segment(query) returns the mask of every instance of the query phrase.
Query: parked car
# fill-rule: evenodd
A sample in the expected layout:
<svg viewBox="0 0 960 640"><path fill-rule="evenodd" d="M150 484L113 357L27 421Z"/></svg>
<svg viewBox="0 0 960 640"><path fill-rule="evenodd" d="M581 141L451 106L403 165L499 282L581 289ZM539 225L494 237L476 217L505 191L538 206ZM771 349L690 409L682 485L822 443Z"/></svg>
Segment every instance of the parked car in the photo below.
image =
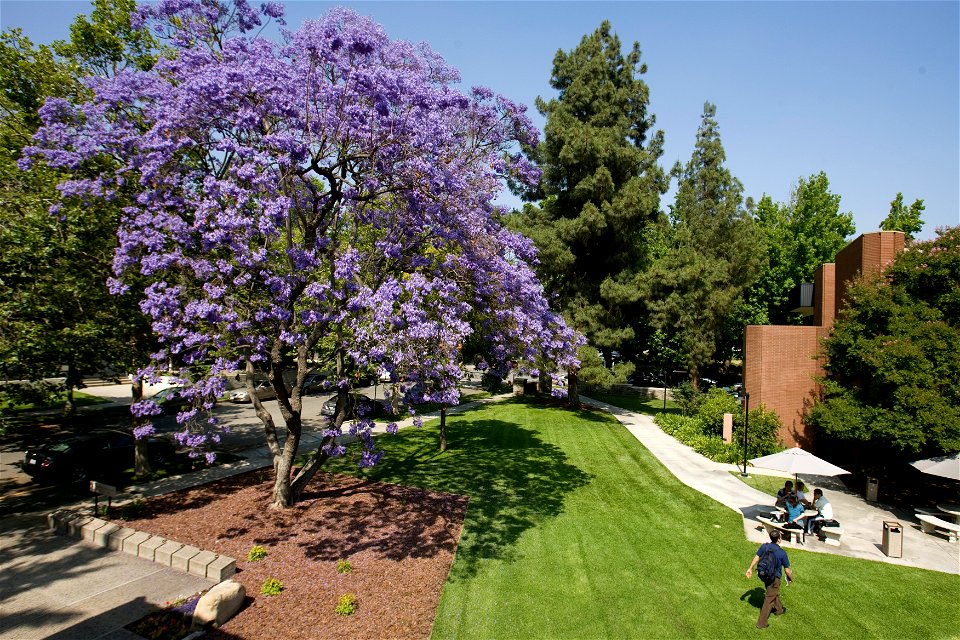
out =
<svg viewBox="0 0 960 640"><path fill-rule="evenodd" d="M275 390L271 384L267 381L261 381L256 384L254 390L261 402L267 400L276 399L277 395ZM246 388L242 388L230 392L228 396L229 401L236 403L247 403L252 401Z"/></svg>
<svg viewBox="0 0 960 640"><path fill-rule="evenodd" d="M151 396L150 399L160 406L166 414L174 413L191 403L179 393L184 389L180 386L172 386L161 390Z"/></svg>
<svg viewBox="0 0 960 640"><path fill-rule="evenodd" d="M310 372L305 378L302 388L302 394L307 395L325 390L323 384L328 378L329 374L322 372Z"/></svg>
<svg viewBox="0 0 960 640"><path fill-rule="evenodd" d="M349 405L347 413L348 418L352 418L360 416L375 416L383 414L385 411L383 404L379 401L375 400L356 392L352 392L347 395ZM336 411L337 397L336 395L323 403L321 410L321 414L325 416L334 416Z"/></svg>
<svg viewBox="0 0 960 640"><path fill-rule="evenodd" d="M25 452L23 470L35 480L43 482L57 482L107 478L133 466L135 442L132 434L124 431L104 429L80 435L64 437L46 445L30 448ZM159 437L147 437L148 454L152 464L159 464L172 458L175 453L175 447L170 441Z"/></svg>

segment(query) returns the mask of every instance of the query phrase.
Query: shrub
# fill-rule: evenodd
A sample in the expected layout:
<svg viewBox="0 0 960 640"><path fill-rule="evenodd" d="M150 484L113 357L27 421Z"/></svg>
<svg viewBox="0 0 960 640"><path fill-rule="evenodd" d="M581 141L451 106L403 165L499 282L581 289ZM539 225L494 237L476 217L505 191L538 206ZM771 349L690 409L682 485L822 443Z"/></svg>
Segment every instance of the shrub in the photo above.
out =
<svg viewBox="0 0 960 640"><path fill-rule="evenodd" d="M481 379L481 385L483 389L493 394L499 393L503 384L503 380L501 377L488 373L484 373Z"/></svg>
<svg viewBox="0 0 960 640"><path fill-rule="evenodd" d="M146 501L140 498L137 498L121 507L119 517L125 521L136 519L146 505Z"/></svg>
<svg viewBox="0 0 960 640"><path fill-rule="evenodd" d="M357 608L357 599L355 595L350 593L340 596L338 604L335 611L338 615L345 616L349 616L356 612Z"/></svg>
<svg viewBox="0 0 960 640"><path fill-rule="evenodd" d="M350 562L346 560L339 560L337 564L337 572L340 574L348 574L352 573L352 566Z"/></svg>
<svg viewBox="0 0 960 640"><path fill-rule="evenodd" d="M742 409L737 398L722 389L714 387L703 397L703 401L696 414L703 422L707 433L722 437L723 415L728 412L734 416L735 421L741 419Z"/></svg>
<svg viewBox="0 0 960 640"><path fill-rule="evenodd" d="M704 398L704 394L700 391L692 386L690 382L686 381L673 389L673 397L675 401L680 409L683 416L695 416Z"/></svg>
<svg viewBox="0 0 960 640"><path fill-rule="evenodd" d="M263 584L261 588L261 594L268 596L272 596L279 595L283 590L283 585L281 581L273 578L268 578Z"/></svg>
<svg viewBox="0 0 960 640"><path fill-rule="evenodd" d="M775 412L767 410L765 406L761 405L749 412L748 439L748 458L761 457L781 450L783 446L778 434L783 423ZM742 442L743 434L743 421L741 420L734 424L734 442Z"/></svg>
<svg viewBox="0 0 960 640"><path fill-rule="evenodd" d="M250 550L247 555L247 562L256 562L262 560L268 556L268 552L264 547L259 545L254 545Z"/></svg>

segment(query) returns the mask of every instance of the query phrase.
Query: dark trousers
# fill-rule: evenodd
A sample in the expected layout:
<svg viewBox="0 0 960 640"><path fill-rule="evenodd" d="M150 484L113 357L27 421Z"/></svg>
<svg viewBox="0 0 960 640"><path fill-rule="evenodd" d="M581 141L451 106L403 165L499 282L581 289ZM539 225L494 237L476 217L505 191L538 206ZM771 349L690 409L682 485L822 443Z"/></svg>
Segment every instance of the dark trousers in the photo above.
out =
<svg viewBox="0 0 960 640"><path fill-rule="evenodd" d="M765 598L761 609L759 618L756 624L757 628L764 628L768 626L768 619L771 611L775 611L778 615L783 612L784 608L779 596L781 578L774 578L773 582L766 586Z"/></svg>

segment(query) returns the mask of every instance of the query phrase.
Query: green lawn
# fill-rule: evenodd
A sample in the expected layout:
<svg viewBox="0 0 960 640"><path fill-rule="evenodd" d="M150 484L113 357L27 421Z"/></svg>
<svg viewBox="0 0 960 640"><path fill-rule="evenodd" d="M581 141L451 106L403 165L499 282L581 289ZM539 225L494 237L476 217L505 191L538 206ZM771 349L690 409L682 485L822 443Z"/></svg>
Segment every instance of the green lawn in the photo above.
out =
<svg viewBox="0 0 960 640"><path fill-rule="evenodd" d="M680 413L678 405L673 401L668 399L666 403L666 409L664 409L664 402L662 399L648 398L642 398L638 396L629 394L603 393L598 392L591 395L590 397L615 406L627 409L634 412L650 415L656 415L662 412L671 413Z"/></svg>
<svg viewBox="0 0 960 640"><path fill-rule="evenodd" d="M778 491L783 489L786 480L792 480L792 477L783 477L755 474L751 474L747 477L740 476L740 472L730 472L746 484L758 490L771 496L776 497ZM750 466L746 468L750 473Z"/></svg>
<svg viewBox="0 0 960 640"><path fill-rule="evenodd" d="M458 551L437 612L433 638L739 638L752 635L762 596L761 582L742 576L757 546L745 540L740 515L678 482L642 445L611 417L599 412L573 412L519 399L491 405L448 419L449 451L438 454L436 424L381 439L387 455L379 466L364 473L372 479L468 495L470 503ZM797 582L783 590L789 614L772 620L764 635L773 638L958 638L960 577L833 555L789 550ZM342 463L337 469L357 473Z"/></svg>
<svg viewBox="0 0 960 640"><path fill-rule="evenodd" d="M32 403L27 403L11 404L8 408L12 411L30 411L50 409L62 409L66 399L66 392L59 392L51 403L43 405L39 405ZM77 407L95 405L109 402L109 400L96 396L77 391L74 391L74 402ZM5 397L0 393L0 403L5 402Z"/></svg>

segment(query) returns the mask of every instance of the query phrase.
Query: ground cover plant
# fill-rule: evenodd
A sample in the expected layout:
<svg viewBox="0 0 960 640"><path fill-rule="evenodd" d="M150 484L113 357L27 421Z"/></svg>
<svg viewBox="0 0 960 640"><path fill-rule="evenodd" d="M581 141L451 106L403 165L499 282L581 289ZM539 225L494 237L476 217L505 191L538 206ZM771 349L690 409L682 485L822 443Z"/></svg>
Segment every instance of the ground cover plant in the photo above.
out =
<svg viewBox="0 0 960 640"><path fill-rule="evenodd" d="M470 501L454 565L445 586L433 628L434 638L740 638L752 633L763 595L760 581L742 576L757 546L744 539L741 515L678 482L643 446L610 416L597 411L574 412L529 400L495 404L449 420L449 451L437 453L435 427L405 431L382 445L388 450L382 464L361 473L371 479L466 495ZM799 628L812 637L842 638L857 637L948 638L960 626L960 614L955 605L958 576L793 549L789 551L798 580L784 591L789 612L786 619L773 619L767 637L795 637Z"/></svg>

